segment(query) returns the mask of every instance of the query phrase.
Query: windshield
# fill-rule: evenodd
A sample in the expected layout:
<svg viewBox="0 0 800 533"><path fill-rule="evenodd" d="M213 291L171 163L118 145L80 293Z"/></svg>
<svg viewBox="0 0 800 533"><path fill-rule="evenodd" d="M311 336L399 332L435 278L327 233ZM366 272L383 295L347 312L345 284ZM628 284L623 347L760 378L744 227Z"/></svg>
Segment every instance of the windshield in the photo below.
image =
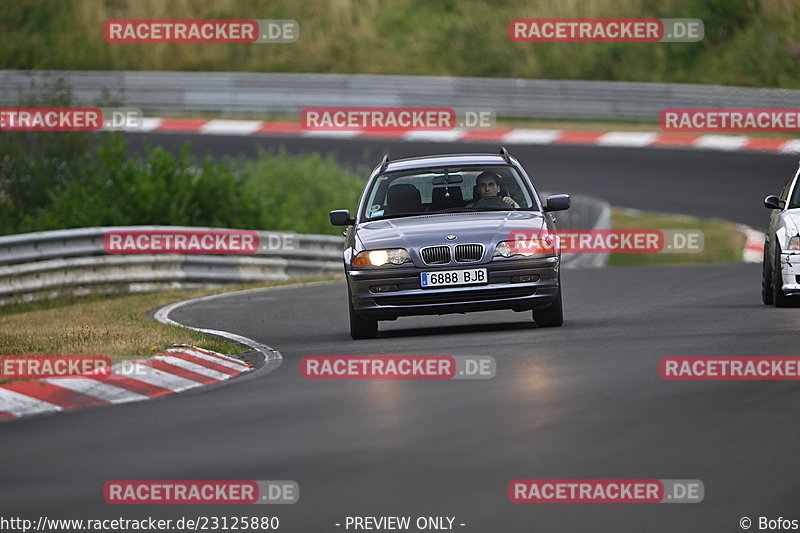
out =
<svg viewBox="0 0 800 533"><path fill-rule="evenodd" d="M791 199L788 206L789 209L800 208L800 186L795 184Z"/></svg>
<svg viewBox="0 0 800 533"><path fill-rule="evenodd" d="M465 211L522 210L539 210L532 191L514 167L501 165L493 166L441 167L391 172L380 175L372 184L367 196L368 200L362 214L367 220L424 214Z"/></svg>

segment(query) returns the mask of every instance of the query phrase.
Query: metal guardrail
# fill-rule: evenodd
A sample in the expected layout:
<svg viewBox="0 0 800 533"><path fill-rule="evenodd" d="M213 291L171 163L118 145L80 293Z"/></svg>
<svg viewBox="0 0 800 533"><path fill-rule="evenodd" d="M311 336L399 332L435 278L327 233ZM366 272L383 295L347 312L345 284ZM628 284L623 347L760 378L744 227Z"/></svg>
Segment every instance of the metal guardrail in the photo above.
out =
<svg viewBox="0 0 800 533"><path fill-rule="evenodd" d="M117 232L140 231L168 232L183 231L237 231L220 228L173 226L115 226L113 227L94 227L38 232L5 236L0 236L0 268L14 264L36 262L56 258L62 259L98 255L108 255L104 248L103 237L111 229ZM257 231L261 248L254 253L244 256L225 256L229 257L249 257L268 256L290 260L341 260L341 238L334 236L299 234L291 232L279 232Z"/></svg>
<svg viewBox="0 0 800 533"><path fill-rule="evenodd" d="M287 279L297 277L342 272L343 237L334 236L258 231L260 248L254 253L245 255L109 254L104 247L104 237L110 229L116 232L149 231L164 233L180 231L218 231L222 228L208 228L173 226L127 226L123 227L96 227L28 233L0 237L0 305L23 299L29 300L58 294L67 289L72 292L87 293L98 289L137 292L160 289ZM572 198L573 208L554 214L559 227L565 229L604 229L609 227L609 207L605 201L579 195ZM606 260L605 254L564 254L563 263L566 268L601 266Z"/></svg>
<svg viewBox="0 0 800 533"><path fill-rule="evenodd" d="M572 194L571 199L571 206L569 210L554 212L553 215L555 219L557 230L602 230L611 228L611 205L604 200L588 196ZM601 267L606 265L609 257L609 253L562 253L562 267L567 268L586 268ZM552 193L542 192L540 196L543 201Z"/></svg>
<svg viewBox="0 0 800 533"><path fill-rule="evenodd" d="M172 288L213 284L253 282L342 272L342 237L300 234L283 232L257 232L261 247L252 255L108 254L104 247L104 236L107 231L155 231L159 232L220 230L216 228L161 226L132 226L127 227L97 227L40 232L0 237L0 305L16 300L16 295L28 295L26 299L34 299L36 295L49 292L55 294L68 288L75 292L90 292L101 285L108 290L142 291L166 287Z"/></svg>
<svg viewBox="0 0 800 533"><path fill-rule="evenodd" d="M41 84L47 77L65 80L80 104L94 105L102 99L104 90L120 96L120 104L140 108L147 113L217 112L229 115L264 115L270 113L295 114L307 106L389 106L474 108L493 109L498 116L519 118L656 121L663 108L763 107L768 108L800 108L800 90L756 88L688 84L591 81L340 74L109 71L28 71L0 70L0 106L17 106L33 82Z"/></svg>

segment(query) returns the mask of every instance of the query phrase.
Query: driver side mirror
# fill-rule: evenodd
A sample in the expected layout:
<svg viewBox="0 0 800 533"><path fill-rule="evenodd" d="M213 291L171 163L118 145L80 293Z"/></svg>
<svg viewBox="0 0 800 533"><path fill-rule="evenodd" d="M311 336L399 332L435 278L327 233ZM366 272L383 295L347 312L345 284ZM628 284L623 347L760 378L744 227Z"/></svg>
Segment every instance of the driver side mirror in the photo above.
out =
<svg viewBox="0 0 800 533"><path fill-rule="evenodd" d="M775 195L770 195L765 198L763 203L766 208L773 209L781 209L785 206L785 202L779 199L779 197Z"/></svg>
<svg viewBox="0 0 800 533"><path fill-rule="evenodd" d="M545 208L546 212L566 210L570 208L570 199L569 195L563 194L558 195L553 195L548 197L546 201Z"/></svg>
<svg viewBox="0 0 800 533"><path fill-rule="evenodd" d="M330 223L335 226L348 226L354 224L354 219L350 218L349 210L333 210L335 211L330 211L329 215Z"/></svg>

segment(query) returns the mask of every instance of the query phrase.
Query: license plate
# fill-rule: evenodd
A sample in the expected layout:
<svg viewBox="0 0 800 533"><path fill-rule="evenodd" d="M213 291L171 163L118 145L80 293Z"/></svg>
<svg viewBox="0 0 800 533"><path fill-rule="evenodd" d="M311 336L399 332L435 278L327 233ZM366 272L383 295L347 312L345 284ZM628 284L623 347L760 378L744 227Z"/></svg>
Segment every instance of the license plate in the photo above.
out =
<svg viewBox="0 0 800 533"><path fill-rule="evenodd" d="M432 287L487 283L488 279L486 268L475 269L447 271L425 272L421 272L421 287Z"/></svg>

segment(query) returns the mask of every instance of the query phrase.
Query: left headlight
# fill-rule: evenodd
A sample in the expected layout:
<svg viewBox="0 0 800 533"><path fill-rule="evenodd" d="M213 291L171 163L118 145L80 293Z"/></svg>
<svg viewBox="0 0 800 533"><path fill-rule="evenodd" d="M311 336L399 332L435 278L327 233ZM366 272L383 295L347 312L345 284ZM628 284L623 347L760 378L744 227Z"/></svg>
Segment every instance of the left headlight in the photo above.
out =
<svg viewBox="0 0 800 533"><path fill-rule="evenodd" d="M551 234L546 234L539 238L535 237L511 241L503 241L499 242L495 249L494 257L503 257L508 258L516 256L528 257L536 255L547 254L555 254L558 250L558 244L557 237Z"/></svg>
<svg viewBox="0 0 800 533"><path fill-rule="evenodd" d="M357 254L353 261L353 266L382 266L387 264L400 265L407 262L411 262L411 258L405 249L385 249L381 250L366 250Z"/></svg>
<svg viewBox="0 0 800 533"><path fill-rule="evenodd" d="M516 250L516 246L509 245L509 241L500 241L495 249L494 257L504 257L508 258L513 256L518 255L528 256L533 255L533 252L528 252L518 253Z"/></svg>
<svg viewBox="0 0 800 533"><path fill-rule="evenodd" d="M787 250L798 251L800 251L800 235L796 235L796 236L791 237L788 242Z"/></svg>

